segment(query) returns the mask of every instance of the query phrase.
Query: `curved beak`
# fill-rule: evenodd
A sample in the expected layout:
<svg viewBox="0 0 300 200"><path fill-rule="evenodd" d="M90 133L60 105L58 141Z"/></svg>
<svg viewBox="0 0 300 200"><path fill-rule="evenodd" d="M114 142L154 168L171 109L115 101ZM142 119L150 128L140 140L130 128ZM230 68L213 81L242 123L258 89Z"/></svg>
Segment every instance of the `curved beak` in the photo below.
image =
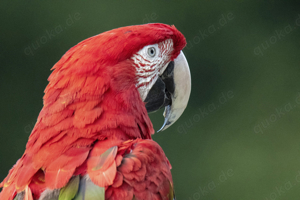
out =
<svg viewBox="0 0 300 200"><path fill-rule="evenodd" d="M176 122L182 114L186 107L188 102L191 90L191 79L189 67L186 59L182 51L177 58L170 62L165 70L162 74L157 80L149 92L145 100L146 104L146 108L148 112L153 112L165 107L164 115L165 119L164 124L158 132L166 129Z"/></svg>

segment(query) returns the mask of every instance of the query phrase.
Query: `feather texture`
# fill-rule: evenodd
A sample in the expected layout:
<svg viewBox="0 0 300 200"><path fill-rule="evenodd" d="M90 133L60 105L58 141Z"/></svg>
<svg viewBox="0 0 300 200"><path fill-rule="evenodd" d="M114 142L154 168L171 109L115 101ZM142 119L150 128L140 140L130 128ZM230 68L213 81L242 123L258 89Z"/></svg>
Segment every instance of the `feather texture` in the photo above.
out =
<svg viewBox="0 0 300 200"><path fill-rule="evenodd" d="M106 189L106 199L112 200L121 199L125 199L132 200L134 195L136 200L151 199L174 199L170 194L170 190L173 191L171 186L172 182L172 177L170 172L171 166L163 151L159 145L152 140L146 140L138 139L136 140L126 141L119 146L117 156L123 157L122 158L121 162L115 162L118 163L116 176L113 184Z"/></svg>

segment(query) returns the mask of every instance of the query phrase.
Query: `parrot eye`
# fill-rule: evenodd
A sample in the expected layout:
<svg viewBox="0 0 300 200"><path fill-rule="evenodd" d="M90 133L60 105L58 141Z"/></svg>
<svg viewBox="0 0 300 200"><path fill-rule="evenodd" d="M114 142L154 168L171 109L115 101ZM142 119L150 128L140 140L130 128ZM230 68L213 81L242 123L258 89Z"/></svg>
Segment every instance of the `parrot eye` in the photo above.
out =
<svg viewBox="0 0 300 200"><path fill-rule="evenodd" d="M149 47L148 50L148 54L150 57L154 57L156 54L156 49L153 47Z"/></svg>

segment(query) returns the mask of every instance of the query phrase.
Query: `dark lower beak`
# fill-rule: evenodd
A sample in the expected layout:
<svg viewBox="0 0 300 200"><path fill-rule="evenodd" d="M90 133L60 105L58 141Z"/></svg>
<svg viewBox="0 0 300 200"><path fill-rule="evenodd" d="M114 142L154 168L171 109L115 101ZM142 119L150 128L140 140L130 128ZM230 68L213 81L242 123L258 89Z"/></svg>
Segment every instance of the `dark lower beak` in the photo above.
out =
<svg viewBox="0 0 300 200"><path fill-rule="evenodd" d="M173 75L174 65L174 61L171 61L168 65L164 72L161 76L159 76L157 80L149 92L145 100L146 104L146 108L148 113L154 112L160 109L172 104L172 101L171 96L174 91L174 86L175 88Z"/></svg>

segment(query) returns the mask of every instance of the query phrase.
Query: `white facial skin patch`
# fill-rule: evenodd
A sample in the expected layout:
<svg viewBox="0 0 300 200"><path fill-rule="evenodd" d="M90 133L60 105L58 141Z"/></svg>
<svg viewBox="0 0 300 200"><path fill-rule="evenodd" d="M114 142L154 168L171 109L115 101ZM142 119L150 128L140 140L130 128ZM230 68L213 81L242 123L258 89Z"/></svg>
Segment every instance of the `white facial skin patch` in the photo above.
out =
<svg viewBox="0 0 300 200"><path fill-rule="evenodd" d="M148 93L157 79L159 75L163 73L167 66L170 61L171 55L174 49L173 46L173 39L168 39L156 44L148 45L139 50L136 54L133 55L132 59L136 68L137 83L136 85L143 101L145 100Z"/></svg>

